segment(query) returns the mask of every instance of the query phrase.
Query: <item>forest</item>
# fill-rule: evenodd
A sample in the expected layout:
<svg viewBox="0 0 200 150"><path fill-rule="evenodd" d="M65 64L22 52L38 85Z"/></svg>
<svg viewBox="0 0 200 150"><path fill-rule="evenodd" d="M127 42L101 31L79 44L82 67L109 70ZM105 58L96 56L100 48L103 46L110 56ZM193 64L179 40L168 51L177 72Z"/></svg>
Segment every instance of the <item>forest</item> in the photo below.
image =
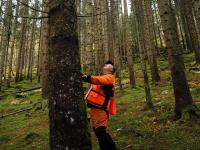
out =
<svg viewBox="0 0 200 150"><path fill-rule="evenodd" d="M200 150L200 0L0 0L0 150L7 150L115 150L110 148L102 149L101 136L106 130L105 135L111 137L117 150ZM98 108L88 105L88 93L94 92L94 87L98 87L107 101L106 107ZM108 121L108 128L99 131L94 125L93 115L94 109L106 113L106 125ZM106 77L114 79L111 89L114 95L108 96L104 91L104 83L109 82ZM112 115L111 107L113 100L116 104L117 114ZM111 73L105 73L105 69L111 69ZM97 114L96 118L99 119L101 114ZM104 142L107 143L103 135Z"/></svg>

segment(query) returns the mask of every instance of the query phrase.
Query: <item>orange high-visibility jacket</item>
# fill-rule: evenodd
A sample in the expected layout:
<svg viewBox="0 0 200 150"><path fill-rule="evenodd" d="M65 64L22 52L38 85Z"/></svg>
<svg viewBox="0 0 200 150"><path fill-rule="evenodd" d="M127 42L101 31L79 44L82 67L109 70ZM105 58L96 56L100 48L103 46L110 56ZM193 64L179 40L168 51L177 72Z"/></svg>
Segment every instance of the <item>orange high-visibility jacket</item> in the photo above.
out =
<svg viewBox="0 0 200 150"><path fill-rule="evenodd" d="M111 74L106 74L108 75L96 76L91 76L90 78L90 82L92 85L92 86L86 95L85 99L86 99L88 106L92 106L93 107L107 110L110 113L108 114L115 115L116 113L116 104L114 100L114 94L115 80L115 76ZM111 93L113 93L111 96L107 96L109 95L105 93L105 88L106 88L112 91Z"/></svg>

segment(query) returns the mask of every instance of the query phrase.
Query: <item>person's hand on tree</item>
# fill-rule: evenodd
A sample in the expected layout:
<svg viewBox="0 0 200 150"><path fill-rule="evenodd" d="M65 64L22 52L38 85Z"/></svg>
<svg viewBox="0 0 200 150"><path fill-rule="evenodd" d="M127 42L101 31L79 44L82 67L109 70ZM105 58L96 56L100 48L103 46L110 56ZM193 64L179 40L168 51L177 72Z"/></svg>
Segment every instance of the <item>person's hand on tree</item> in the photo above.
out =
<svg viewBox="0 0 200 150"><path fill-rule="evenodd" d="M90 75L84 75L83 73L82 78L82 79L84 82L88 82L89 84L90 80Z"/></svg>

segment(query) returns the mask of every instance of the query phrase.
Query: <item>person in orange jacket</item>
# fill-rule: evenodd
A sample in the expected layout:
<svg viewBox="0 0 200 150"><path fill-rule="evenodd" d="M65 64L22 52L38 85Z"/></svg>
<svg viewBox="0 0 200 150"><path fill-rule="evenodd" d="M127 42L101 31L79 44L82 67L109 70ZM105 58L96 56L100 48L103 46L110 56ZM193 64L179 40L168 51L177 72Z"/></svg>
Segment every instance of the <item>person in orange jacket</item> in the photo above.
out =
<svg viewBox="0 0 200 150"><path fill-rule="evenodd" d="M103 75L101 76L95 76L87 75L89 76L83 75L82 80L91 84L91 88L90 89L87 93L85 97L87 104L87 105L90 109L90 119L95 133L98 139L100 148L102 150L115 150L117 149L115 144L110 135L105 131L108 126L109 115L116 115L116 105L114 99L114 98L115 76L113 75L115 71L114 65L111 61L107 61L104 66L103 69Z"/></svg>

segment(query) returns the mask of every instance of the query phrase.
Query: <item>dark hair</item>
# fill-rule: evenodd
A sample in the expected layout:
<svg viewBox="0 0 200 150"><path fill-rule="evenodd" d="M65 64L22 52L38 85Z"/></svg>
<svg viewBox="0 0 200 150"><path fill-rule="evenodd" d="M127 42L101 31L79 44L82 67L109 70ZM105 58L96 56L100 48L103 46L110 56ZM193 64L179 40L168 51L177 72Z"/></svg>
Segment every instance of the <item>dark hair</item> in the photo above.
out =
<svg viewBox="0 0 200 150"><path fill-rule="evenodd" d="M104 64L110 64L114 66L114 63L110 60L109 60Z"/></svg>

